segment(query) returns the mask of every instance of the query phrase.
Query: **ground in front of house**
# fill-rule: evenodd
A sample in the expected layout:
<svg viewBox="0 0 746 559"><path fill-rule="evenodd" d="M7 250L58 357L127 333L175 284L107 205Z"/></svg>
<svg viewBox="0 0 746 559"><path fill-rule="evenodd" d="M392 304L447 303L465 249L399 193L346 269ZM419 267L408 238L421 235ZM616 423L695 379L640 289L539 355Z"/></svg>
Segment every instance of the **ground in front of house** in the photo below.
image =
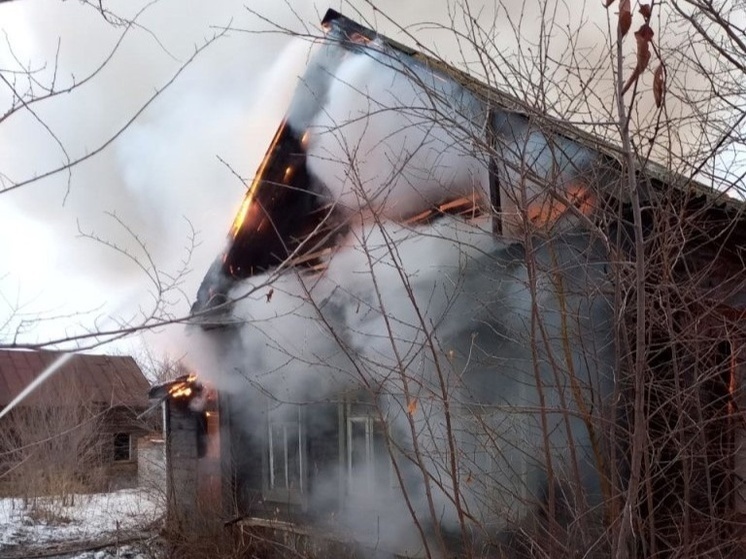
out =
<svg viewBox="0 0 746 559"><path fill-rule="evenodd" d="M0 559L10 558L59 557L82 559L108 559L112 557L127 559L150 559L153 540L158 531L164 510L162 495L139 489L129 489L108 493L77 495L68 495L65 503L60 497L38 498L25 504L21 498L0 499Z"/></svg>

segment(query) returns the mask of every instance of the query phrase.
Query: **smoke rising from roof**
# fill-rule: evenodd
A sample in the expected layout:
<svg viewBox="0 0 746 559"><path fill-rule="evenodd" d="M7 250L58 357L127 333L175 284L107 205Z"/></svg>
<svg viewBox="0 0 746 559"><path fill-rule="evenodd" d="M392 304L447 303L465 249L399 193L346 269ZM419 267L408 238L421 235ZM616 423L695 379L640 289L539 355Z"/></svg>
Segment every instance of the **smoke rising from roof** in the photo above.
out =
<svg viewBox="0 0 746 559"><path fill-rule="evenodd" d="M448 198L474 194L485 201L489 199L485 160L476 141L487 119L483 106L466 91L452 82L440 80L424 70L403 65L391 51L384 51L375 45L370 45L365 55L346 57L336 70L323 108L308 125L309 141L309 169L331 189L333 200L349 212L374 211L386 217L399 219L415 214ZM291 111L290 125L296 125ZM330 71L320 67L319 72Z"/></svg>
<svg viewBox="0 0 746 559"><path fill-rule="evenodd" d="M36 116L50 127L72 160L86 154L108 140L179 67L202 42L227 26L261 33L231 32L206 50L148 110L104 152L71 170L2 196L0 229L6 257L0 271L7 308L26 305L27 317L95 310L105 313L112 291L132 293L133 300L149 304L139 267L106 246L78 238L78 228L144 256L129 233L107 214L112 212L142 239L157 265L172 272L184 256L191 229L183 217L195 227L202 243L192 257L192 268L200 271L218 250L246 186L232 172L250 181L269 139L285 111L297 77L307 60L308 41L301 40L291 47L291 37L277 28L315 35L324 6L295 2L291 7L273 2L252 3L252 8L265 19L253 16L240 1L210 5L162 0L144 8L131 30L105 21L95 5L62 2L39 5L32 2L3 3L0 24L9 41L0 45L0 67L13 70L27 63L40 83L47 83L55 73L58 88L83 79L102 63L124 33L122 43L97 76L74 92L34 105L35 116L22 109L0 125L0 171L3 185L26 179L62 165L68 158ZM416 22L422 10L410 4L383 2L376 6L394 19L377 23L407 41L395 27ZM105 6L115 17L132 18L148 3L117 2ZM66 333L69 319L31 334L31 339L45 339ZM366 3L350 9L368 18L378 17ZM190 295L200 280L198 271L182 287ZM3 108L9 105L12 95L6 87L0 89ZM28 84L20 80L17 86L22 93ZM188 310L188 295L179 309Z"/></svg>

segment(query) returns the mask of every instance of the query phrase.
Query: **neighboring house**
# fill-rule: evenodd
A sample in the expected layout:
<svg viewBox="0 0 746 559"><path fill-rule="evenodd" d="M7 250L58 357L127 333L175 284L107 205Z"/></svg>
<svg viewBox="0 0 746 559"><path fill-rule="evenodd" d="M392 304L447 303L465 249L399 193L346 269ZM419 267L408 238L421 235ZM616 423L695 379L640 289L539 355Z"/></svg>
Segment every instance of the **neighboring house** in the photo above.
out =
<svg viewBox="0 0 746 559"><path fill-rule="evenodd" d="M150 397L164 400L173 517L195 518L203 494L222 510L222 520L244 526L316 526L316 535L340 532L380 549L416 555L439 528L447 538L488 541L497 533L532 525L526 518L546 518L550 502L570 534L563 545L593 546L604 539L590 536L625 491L625 435L608 442L613 424L622 433L632 421L623 414L633 380L624 376L628 356L615 354L620 329L634 333L634 316L620 303L617 280L633 268L612 269L608 261L633 254L632 210L623 185L619 150L565 124L535 113L516 100L330 11L322 23L329 39L316 52L230 232L229 244L207 273L193 307L193 335L202 337L214 370L197 371L218 385L216 397L205 398L200 377L185 377L156 389ZM741 204L650 164L638 178L647 238L662 221L656 211L685 216L688 228L667 257L651 251L648 272L664 274L649 284L651 335L645 360L656 378L647 394L646 436L656 437L645 490L652 491L642 510L650 540L663 549L691 536L699 542L731 541L726 520L743 508L742 458L735 451L744 435L738 419L746 305L746 225ZM427 206L398 214L382 207L377 217L390 221L390 237L375 237L376 227L350 235L370 207L344 214L355 202L343 193L335 199L319 174L332 158L314 153L314 131L335 108L339 84L364 82L370 112L376 112L376 94L405 99L406 93L391 94L398 75L431 88L426 100L454 118L479 121L471 137L448 137L441 150L466 145L457 155L466 159L479 141L487 146L481 183L457 177L430 196L417 191ZM281 265L292 271L266 286L242 281ZM413 108L406 106L396 126L415 134ZM360 251L363 267L350 256L359 240L379 239ZM428 284L421 279L428 267L442 264L442 273ZM392 260L407 274L409 242L417 264L403 280ZM382 145L345 146L367 156ZM456 245L462 250L453 263L439 259ZM453 491L457 481L462 515L456 518ZM335 177L346 177L344 162L333 161ZM219 467L222 491L216 493L214 475ZM297 272L308 291L294 290ZM437 343L423 336L431 326ZM678 520L686 517L687 531L684 536ZM384 161L375 170L386 176Z"/></svg>
<svg viewBox="0 0 746 559"><path fill-rule="evenodd" d="M6 493L29 495L59 491L107 490L136 486L138 473L137 438L157 427L138 418L148 407L147 393L149 384L133 357L75 354L50 378L21 402L0 421L0 490ZM47 351L0 350L0 408L5 407L46 369L62 357L63 353Z"/></svg>

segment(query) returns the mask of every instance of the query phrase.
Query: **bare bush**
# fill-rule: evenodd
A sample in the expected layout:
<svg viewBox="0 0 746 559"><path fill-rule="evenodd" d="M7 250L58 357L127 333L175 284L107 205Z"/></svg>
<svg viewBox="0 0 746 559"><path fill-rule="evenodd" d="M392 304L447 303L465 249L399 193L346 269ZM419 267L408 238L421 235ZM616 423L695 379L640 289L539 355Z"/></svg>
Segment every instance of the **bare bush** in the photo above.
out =
<svg viewBox="0 0 746 559"><path fill-rule="evenodd" d="M0 442L2 470L0 480L5 494L22 497L25 506L34 508L38 504L63 507L73 503L76 494L100 490L107 486L103 469L110 461L109 451L110 439L101 427L109 407L89 403L81 396L86 391L72 381L41 388L28 403L12 411L4 420Z"/></svg>

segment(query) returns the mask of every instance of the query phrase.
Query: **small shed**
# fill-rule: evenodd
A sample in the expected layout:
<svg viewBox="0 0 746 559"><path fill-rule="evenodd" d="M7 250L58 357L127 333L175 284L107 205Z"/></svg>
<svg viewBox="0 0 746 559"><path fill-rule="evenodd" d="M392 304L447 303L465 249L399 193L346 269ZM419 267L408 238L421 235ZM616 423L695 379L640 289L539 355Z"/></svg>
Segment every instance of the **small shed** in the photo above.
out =
<svg viewBox="0 0 746 559"><path fill-rule="evenodd" d="M156 427L139 418L148 407L147 393L150 385L133 357L125 356L75 354L50 378L20 403L3 419L0 436L0 491L6 494L30 495L68 491L108 490L136 486L138 477L137 438ZM1 350L0 355L0 409L5 407L41 374L67 354L51 351Z"/></svg>
<svg viewBox="0 0 746 559"><path fill-rule="evenodd" d="M166 466L166 491L168 506L168 520L171 525L185 527L205 524L209 519L218 519L222 506L219 418L217 407L217 393L202 383L193 375L186 375L153 386L149 393L150 399L162 405Z"/></svg>

